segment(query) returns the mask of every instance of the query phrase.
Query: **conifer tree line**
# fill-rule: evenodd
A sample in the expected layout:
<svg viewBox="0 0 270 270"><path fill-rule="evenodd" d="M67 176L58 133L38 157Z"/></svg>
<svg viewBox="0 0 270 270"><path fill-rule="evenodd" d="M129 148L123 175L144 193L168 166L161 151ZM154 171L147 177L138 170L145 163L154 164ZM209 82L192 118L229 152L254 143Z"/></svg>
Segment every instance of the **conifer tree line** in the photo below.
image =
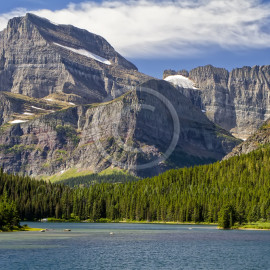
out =
<svg viewBox="0 0 270 270"><path fill-rule="evenodd" d="M7 231L17 229L20 227L20 221L16 206L14 202L10 202L7 196L7 194L4 194L0 199L0 231Z"/></svg>
<svg viewBox="0 0 270 270"><path fill-rule="evenodd" d="M88 187L78 187L72 188L63 184L52 184L48 182L34 180L30 178L16 175L9 175L0 171L0 196L6 193L10 201L16 205L19 216L22 220L34 220L47 217L68 219L76 217L79 221L88 219L95 221L106 218L111 220L164 221L193 222L218 222L223 227L229 227L236 223L259 221L261 219L270 221L270 148L266 147L239 157L234 157L228 160L207 165L171 170L152 178L147 178L142 180L123 183L107 183L95 184Z"/></svg>

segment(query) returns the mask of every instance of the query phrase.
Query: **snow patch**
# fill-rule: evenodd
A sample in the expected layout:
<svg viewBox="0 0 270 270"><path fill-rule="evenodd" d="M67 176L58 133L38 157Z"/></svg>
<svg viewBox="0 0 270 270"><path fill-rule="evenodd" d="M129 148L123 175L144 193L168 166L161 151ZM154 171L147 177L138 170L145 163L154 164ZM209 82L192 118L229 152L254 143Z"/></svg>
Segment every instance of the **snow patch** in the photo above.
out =
<svg viewBox="0 0 270 270"><path fill-rule="evenodd" d="M70 102L68 103L71 105L76 105L74 103Z"/></svg>
<svg viewBox="0 0 270 270"><path fill-rule="evenodd" d="M33 108L37 110L48 111L45 109L39 108L34 106L30 106Z"/></svg>
<svg viewBox="0 0 270 270"><path fill-rule="evenodd" d="M27 122L27 120L12 120L14 121L11 121L8 123L15 124Z"/></svg>
<svg viewBox="0 0 270 270"><path fill-rule="evenodd" d="M27 115L35 115L33 113L25 112L22 114Z"/></svg>
<svg viewBox="0 0 270 270"><path fill-rule="evenodd" d="M62 45L54 42L52 43L58 46L66 49L78 54L91 58L102 63L107 65L111 65L111 63L110 61L95 54L83 49L77 49L65 46Z"/></svg>
<svg viewBox="0 0 270 270"><path fill-rule="evenodd" d="M177 86L184 88L195 89L199 89L194 86L194 82L190 80L190 79L184 76L180 75L172 75L167 77L163 80L165 80Z"/></svg>
<svg viewBox="0 0 270 270"><path fill-rule="evenodd" d="M204 110L200 110L204 113L206 113L206 111Z"/></svg>
<svg viewBox="0 0 270 270"><path fill-rule="evenodd" d="M61 173L59 174L63 174L65 171L65 170L63 170L59 172Z"/></svg>
<svg viewBox="0 0 270 270"><path fill-rule="evenodd" d="M46 98L45 100L50 101L54 101L54 100L50 98Z"/></svg>

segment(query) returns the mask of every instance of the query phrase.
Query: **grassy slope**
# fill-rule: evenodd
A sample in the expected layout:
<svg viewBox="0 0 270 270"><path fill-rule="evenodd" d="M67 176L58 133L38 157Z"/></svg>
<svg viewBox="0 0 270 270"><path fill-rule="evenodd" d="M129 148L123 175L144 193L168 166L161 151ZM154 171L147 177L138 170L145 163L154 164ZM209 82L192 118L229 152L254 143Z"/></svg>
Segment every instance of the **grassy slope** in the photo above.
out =
<svg viewBox="0 0 270 270"><path fill-rule="evenodd" d="M61 172L53 175L52 176L48 176L42 177L44 180L49 181L53 183L69 179L69 178L74 177L84 176L93 174L93 171L89 170L81 170L81 171L75 168L72 168L62 173Z"/></svg>
<svg viewBox="0 0 270 270"><path fill-rule="evenodd" d="M42 178L47 181L51 181L53 183L62 181L67 180L71 178L73 178L90 175L94 174L94 172L90 170L84 169L82 170L74 168L72 168L62 173L58 173L51 176L43 176ZM122 175L126 175L128 174L127 171L122 170L118 168L108 168L104 170L101 172L97 174L101 176L104 175L114 175L118 174Z"/></svg>
<svg viewBox="0 0 270 270"><path fill-rule="evenodd" d="M7 92L2 92L7 98L14 102L19 102L24 104L27 106L33 105L41 108L49 110L52 109L57 110L62 109L66 107L70 107L71 106L69 103L61 101L56 100L50 101L45 99L41 99L25 96L24 95Z"/></svg>
<svg viewBox="0 0 270 270"><path fill-rule="evenodd" d="M53 113L53 112L68 108L74 106L70 104L71 103L55 100L51 101L44 99L39 99L26 96L19 94L7 92L1 92L1 94L5 96L10 102L14 104L18 104L20 109L12 115L13 120L23 120L28 121L45 114ZM11 125L7 123L6 122L5 126ZM30 114L24 114L26 113L24 112L28 113Z"/></svg>

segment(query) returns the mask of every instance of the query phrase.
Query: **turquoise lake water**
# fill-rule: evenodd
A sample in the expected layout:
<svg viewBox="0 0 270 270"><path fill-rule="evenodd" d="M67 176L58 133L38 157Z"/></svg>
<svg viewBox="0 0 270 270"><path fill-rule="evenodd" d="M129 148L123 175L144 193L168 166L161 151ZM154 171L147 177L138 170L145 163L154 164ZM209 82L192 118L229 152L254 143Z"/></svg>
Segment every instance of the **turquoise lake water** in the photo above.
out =
<svg viewBox="0 0 270 270"><path fill-rule="evenodd" d="M270 231L228 231L218 230L213 226L200 226L145 224L106 224L72 223L28 223L29 226L47 228L47 232L26 232L0 233L0 269L55 269L59 270L74 269L143 269L151 270L162 269L204 269L208 270L229 269L243 269L247 270L270 269ZM72 229L65 233L64 229Z"/></svg>

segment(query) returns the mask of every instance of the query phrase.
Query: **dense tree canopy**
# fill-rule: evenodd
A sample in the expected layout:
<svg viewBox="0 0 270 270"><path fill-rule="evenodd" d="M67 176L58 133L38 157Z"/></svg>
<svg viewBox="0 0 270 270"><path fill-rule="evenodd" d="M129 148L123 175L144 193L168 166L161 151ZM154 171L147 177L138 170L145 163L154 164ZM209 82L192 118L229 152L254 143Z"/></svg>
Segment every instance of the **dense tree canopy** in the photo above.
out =
<svg viewBox="0 0 270 270"><path fill-rule="evenodd" d="M0 231L4 230L5 231L13 230L14 229L19 227L19 217L16 206L14 202L9 202L9 201L6 194L3 195L5 196L0 197Z"/></svg>
<svg viewBox="0 0 270 270"><path fill-rule="evenodd" d="M62 180L57 183L59 183L67 185L71 187L79 186L84 187L88 187L98 183L122 183L130 181L135 181L139 179L139 178L129 174L119 173L114 173L106 175L100 175L96 173L91 174L83 176L69 177L68 179Z"/></svg>
<svg viewBox="0 0 270 270"><path fill-rule="evenodd" d="M239 223L257 221L261 219L270 220L270 148L266 147L241 157L234 157L228 160L212 164L168 171L158 176L137 181L122 183L108 183L94 184L86 188L78 187L73 188L62 184L53 184L43 181L37 181L27 177L18 176L1 173L0 178L0 194L7 194L8 198L16 205L21 219L33 220L47 217L51 217L68 219L76 216L79 220L90 219L94 221L104 218L115 220L133 220L195 222L218 222L223 227L229 227L235 223Z"/></svg>

